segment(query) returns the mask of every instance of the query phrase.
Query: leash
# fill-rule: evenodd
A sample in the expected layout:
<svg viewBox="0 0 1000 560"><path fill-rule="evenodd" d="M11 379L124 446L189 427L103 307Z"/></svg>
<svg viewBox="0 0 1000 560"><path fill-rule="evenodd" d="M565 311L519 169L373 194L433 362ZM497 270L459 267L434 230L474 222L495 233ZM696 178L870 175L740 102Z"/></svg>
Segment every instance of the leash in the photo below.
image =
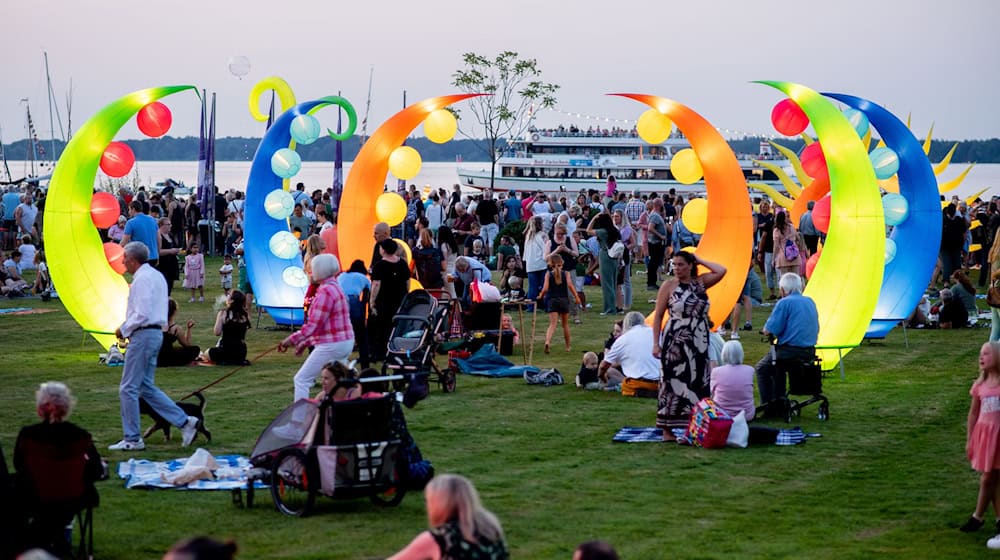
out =
<svg viewBox="0 0 1000 560"><path fill-rule="evenodd" d="M238 366L228 373L206 385L186 395L180 399L181 402L219 383L251 364L246 364ZM253 358L250 362L254 362L276 350L279 347L276 345L268 349Z"/></svg>

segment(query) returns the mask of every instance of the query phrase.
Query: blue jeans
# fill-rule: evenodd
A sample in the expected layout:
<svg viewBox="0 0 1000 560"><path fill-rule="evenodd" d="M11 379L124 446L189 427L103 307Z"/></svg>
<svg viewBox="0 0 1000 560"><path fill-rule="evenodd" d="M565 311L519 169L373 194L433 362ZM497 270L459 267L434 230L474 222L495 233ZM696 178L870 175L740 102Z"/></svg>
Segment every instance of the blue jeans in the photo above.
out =
<svg viewBox="0 0 1000 560"><path fill-rule="evenodd" d="M140 426L139 397L145 399L150 406L165 419L177 427L182 427L187 421L187 415L161 390L154 385L154 379L158 355L163 339L163 332L158 329L141 329L132 333L125 355L125 361L119 390L120 406L123 430L126 441L140 441Z"/></svg>
<svg viewBox="0 0 1000 560"><path fill-rule="evenodd" d="M991 330L989 340L991 342L1000 340L1000 309L991 307Z"/></svg>
<svg viewBox="0 0 1000 560"><path fill-rule="evenodd" d="M536 271L531 271L527 272L528 278L528 291L526 296L528 300L533 301L536 299L544 283L545 275L548 269L544 269Z"/></svg>
<svg viewBox="0 0 1000 560"><path fill-rule="evenodd" d="M627 309L631 308L633 299L631 276L631 263L624 265L623 284L622 283L623 300L623 307Z"/></svg>
<svg viewBox="0 0 1000 560"><path fill-rule="evenodd" d="M495 239L499 233L499 226L494 223L492 224L486 224L481 226L480 236L484 238L484 244L488 254L493 255L494 253L493 245Z"/></svg>
<svg viewBox="0 0 1000 560"><path fill-rule="evenodd" d="M777 286L776 277L776 271L773 264L773 253L769 253L765 252L764 255L765 278L767 286L773 293Z"/></svg>

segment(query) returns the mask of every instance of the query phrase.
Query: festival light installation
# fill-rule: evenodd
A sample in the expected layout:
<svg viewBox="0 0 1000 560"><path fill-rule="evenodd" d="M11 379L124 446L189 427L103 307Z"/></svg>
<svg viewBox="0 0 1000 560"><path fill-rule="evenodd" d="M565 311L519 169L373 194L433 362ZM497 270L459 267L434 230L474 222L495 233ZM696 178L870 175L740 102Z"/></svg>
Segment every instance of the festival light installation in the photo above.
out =
<svg viewBox="0 0 1000 560"><path fill-rule="evenodd" d="M722 326L741 294L750 263L753 241L752 209L745 179L735 155L721 134L699 114L678 102L661 97L644 94L612 94L645 103L662 116L660 123L672 121L689 141L703 172L707 195L707 205L704 232L696 250L698 257L724 265L728 271L721 281L707 291L711 304L709 315L715 325ZM645 117L655 123L657 117Z"/></svg>
<svg viewBox="0 0 1000 560"><path fill-rule="evenodd" d="M172 94L187 90L195 90L194 86L185 85L144 89L131 93L104 107L81 127L66 146L56 166L49 186L43 231L47 258L52 280L67 311L105 349L115 342L114 330L124 321L129 287L123 276L112 267L123 270L120 248L104 246L92 217L93 189L98 167L115 135L132 117L149 104Z"/></svg>

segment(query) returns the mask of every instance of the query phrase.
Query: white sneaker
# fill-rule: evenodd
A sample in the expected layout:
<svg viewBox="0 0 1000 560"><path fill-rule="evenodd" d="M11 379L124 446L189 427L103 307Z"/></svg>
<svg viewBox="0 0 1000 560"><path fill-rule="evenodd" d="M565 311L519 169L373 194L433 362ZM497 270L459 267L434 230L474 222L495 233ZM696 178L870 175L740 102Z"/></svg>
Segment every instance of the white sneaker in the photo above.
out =
<svg viewBox="0 0 1000 560"><path fill-rule="evenodd" d="M191 297L188 301L188 303L193 303L195 302L195 298L193 297Z"/></svg>
<svg viewBox="0 0 1000 560"><path fill-rule="evenodd" d="M987 541L986 545L988 549L995 550L1000 550L1000 533Z"/></svg>
<svg viewBox="0 0 1000 560"><path fill-rule="evenodd" d="M187 416L187 422L182 427L182 446L185 447L189 446L194 439L197 433L198 419L192 416Z"/></svg>
<svg viewBox="0 0 1000 560"><path fill-rule="evenodd" d="M741 338L738 332L734 330L731 334L730 337L731 340L738 340Z"/></svg>
<svg viewBox="0 0 1000 560"><path fill-rule="evenodd" d="M205 298L203 297L199 297L198 302L203 302L201 303L205 302Z"/></svg>
<svg viewBox="0 0 1000 560"><path fill-rule="evenodd" d="M146 446L141 438L137 441L130 441L123 439L117 443L109 446L107 449L117 451L137 451L144 450Z"/></svg>

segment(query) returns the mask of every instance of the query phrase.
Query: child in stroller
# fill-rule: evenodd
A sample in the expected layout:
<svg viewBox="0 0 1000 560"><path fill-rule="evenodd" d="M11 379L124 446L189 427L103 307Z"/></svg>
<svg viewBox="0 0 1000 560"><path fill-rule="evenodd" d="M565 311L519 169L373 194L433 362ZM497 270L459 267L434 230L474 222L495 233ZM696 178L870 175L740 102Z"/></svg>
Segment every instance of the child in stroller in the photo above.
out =
<svg viewBox="0 0 1000 560"><path fill-rule="evenodd" d="M405 296L393 321L382 371L382 375L399 374L404 376L404 383L397 383L397 389L402 389L409 382L410 388L406 392L404 403L410 406L427 395L428 379L433 372L445 393L455 391L456 376L450 369L440 370L434 362L435 352L445 337L448 329L448 317L451 306L450 296L442 290L437 298L426 290L414 290Z"/></svg>

